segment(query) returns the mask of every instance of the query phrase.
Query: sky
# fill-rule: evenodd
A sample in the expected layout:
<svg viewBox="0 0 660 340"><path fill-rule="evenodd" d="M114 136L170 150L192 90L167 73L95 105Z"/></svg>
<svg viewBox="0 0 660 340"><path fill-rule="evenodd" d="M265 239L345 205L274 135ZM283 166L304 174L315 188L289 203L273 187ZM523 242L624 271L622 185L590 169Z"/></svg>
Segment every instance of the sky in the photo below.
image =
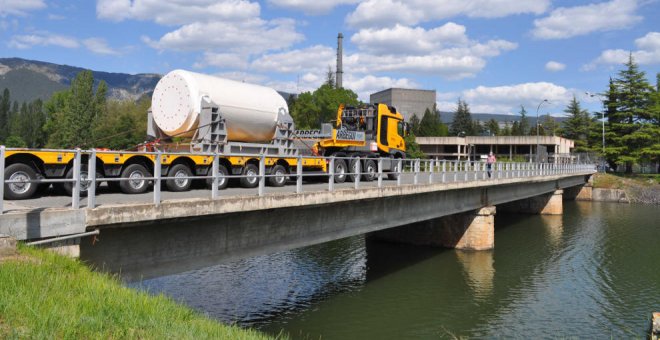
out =
<svg viewBox="0 0 660 340"><path fill-rule="evenodd" d="M269 86L281 91L296 93L313 90L325 81L328 68L335 69L338 32L344 35L344 86L356 92L361 100L368 102L369 94L392 87L436 90L438 109L453 112L459 97L467 102L472 112L508 114L519 112L522 104L530 115L560 115L574 95L588 110L597 111L601 108L598 94L605 91L610 77L615 77L631 53L653 85L660 68L660 0L563 1L559 0L246 0L100 0L94 1L0 0L0 57L19 57L110 72L164 74L178 68Z"/></svg>

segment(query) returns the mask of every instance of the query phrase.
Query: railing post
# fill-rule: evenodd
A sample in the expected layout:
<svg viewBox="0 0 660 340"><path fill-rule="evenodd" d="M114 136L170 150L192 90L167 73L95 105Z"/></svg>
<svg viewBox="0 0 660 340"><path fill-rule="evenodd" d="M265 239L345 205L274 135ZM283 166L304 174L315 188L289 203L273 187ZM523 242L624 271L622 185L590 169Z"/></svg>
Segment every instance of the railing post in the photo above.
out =
<svg viewBox="0 0 660 340"><path fill-rule="evenodd" d="M302 193L303 189L302 187L303 181L303 162L302 155L298 154L297 164L296 169L296 193Z"/></svg>
<svg viewBox="0 0 660 340"><path fill-rule="evenodd" d="M442 183L445 183L446 181L446 160L443 160L442 163L442 175L441 179Z"/></svg>
<svg viewBox="0 0 660 340"><path fill-rule="evenodd" d="M401 180L403 169L402 170L403 163L403 159L399 157L398 162L397 169L398 173L397 178L397 186L400 186L401 184Z"/></svg>
<svg viewBox="0 0 660 340"><path fill-rule="evenodd" d="M429 184L432 184L433 182L433 173L434 161L435 160L431 159L429 165Z"/></svg>
<svg viewBox="0 0 660 340"><path fill-rule="evenodd" d="M469 163L469 161L466 161L465 163L465 167L463 171L464 171L464 179L466 183L468 180Z"/></svg>
<svg viewBox="0 0 660 340"><path fill-rule="evenodd" d="M265 156L263 153L260 158L259 165L259 177L258 192L258 196L262 196L264 195L265 183Z"/></svg>
<svg viewBox="0 0 660 340"><path fill-rule="evenodd" d="M6 149L4 145L0 146L0 180L2 181L0 184L0 214L1 216L4 212L4 197L5 175L5 159Z"/></svg>
<svg viewBox="0 0 660 340"><path fill-rule="evenodd" d="M218 185L219 177L218 179L219 169L219 160L218 153L216 152L213 159L212 164L212 171L211 176L212 176L211 180L212 185L211 190L211 196L213 200L219 199L218 198L219 194ZM224 179L227 180L229 179Z"/></svg>
<svg viewBox="0 0 660 340"><path fill-rule="evenodd" d="M161 188L162 180L161 182L162 172L162 153L159 149L156 154L156 158L154 164L154 192L153 197L155 206L160 206L161 200Z"/></svg>
<svg viewBox="0 0 660 340"><path fill-rule="evenodd" d="M95 208L96 183L97 179L96 178L96 150L92 149L89 156L88 161L88 179L89 183L87 191L87 208Z"/></svg>
<svg viewBox="0 0 660 340"><path fill-rule="evenodd" d="M329 168L328 189L331 193L334 189L334 174L335 160L335 156L332 156L330 159Z"/></svg>
<svg viewBox="0 0 660 340"><path fill-rule="evenodd" d="M74 168L73 175L72 206L73 209L78 209L80 201L80 178L81 156L81 150L78 148L76 148L73 166Z"/></svg>
<svg viewBox="0 0 660 340"><path fill-rule="evenodd" d="M353 171L355 172L354 189L359 189L360 180L361 174L361 162L360 157L357 157L356 160L355 165L355 169L351 171Z"/></svg>
<svg viewBox="0 0 660 340"><path fill-rule="evenodd" d="M413 184L416 185L418 184L418 180L419 166L420 161L419 159L415 159L413 164L413 168L414 174Z"/></svg>
<svg viewBox="0 0 660 340"><path fill-rule="evenodd" d="M457 182L458 169L459 161L454 161L452 162L453 174L453 181L454 183Z"/></svg>
<svg viewBox="0 0 660 340"><path fill-rule="evenodd" d="M382 187L383 177L383 160L380 156L379 158L378 161L378 188L380 188Z"/></svg>

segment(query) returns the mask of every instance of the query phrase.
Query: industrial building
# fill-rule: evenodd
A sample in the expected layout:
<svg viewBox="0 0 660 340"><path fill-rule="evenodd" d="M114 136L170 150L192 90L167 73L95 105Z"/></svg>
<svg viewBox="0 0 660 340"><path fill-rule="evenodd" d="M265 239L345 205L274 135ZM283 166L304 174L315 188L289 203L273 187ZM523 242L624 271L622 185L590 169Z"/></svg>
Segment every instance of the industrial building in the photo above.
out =
<svg viewBox="0 0 660 340"><path fill-rule="evenodd" d="M405 121L409 121L413 114L416 114L420 120L421 119L426 109L433 110L436 102L436 90L430 90L407 89L397 88L390 88L370 95L370 104L381 103L395 107L404 117Z"/></svg>
<svg viewBox="0 0 660 340"><path fill-rule="evenodd" d="M562 163L571 160L570 152L574 147L574 141L566 138L554 136L468 136L464 137L415 137L421 149L428 157L436 159L459 160L479 160L492 151L502 161L521 157L527 160L534 160L538 157L540 161Z"/></svg>

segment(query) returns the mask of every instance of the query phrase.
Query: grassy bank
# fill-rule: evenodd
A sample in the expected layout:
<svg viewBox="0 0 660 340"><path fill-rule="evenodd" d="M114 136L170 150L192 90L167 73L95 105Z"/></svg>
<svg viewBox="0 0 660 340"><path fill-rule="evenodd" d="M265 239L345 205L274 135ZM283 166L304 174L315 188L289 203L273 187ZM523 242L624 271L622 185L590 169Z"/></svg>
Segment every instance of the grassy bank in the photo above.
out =
<svg viewBox="0 0 660 340"><path fill-rule="evenodd" d="M269 337L258 332L220 324L164 296L154 296L126 288L114 277L92 271L77 261L40 250L21 247L17 256L0 260L0 338L87 338L122 339L126 338L155 339L264 339Z"/></svg>
<svg viewBox="0 0 660 340"><path fill-rule="evenodd" d="M633 203L660 204L660 175L650 175L640 174L636 175L608 174L598 173L594 175L593 182L594 188L613 189L622 189Z"/></svg>

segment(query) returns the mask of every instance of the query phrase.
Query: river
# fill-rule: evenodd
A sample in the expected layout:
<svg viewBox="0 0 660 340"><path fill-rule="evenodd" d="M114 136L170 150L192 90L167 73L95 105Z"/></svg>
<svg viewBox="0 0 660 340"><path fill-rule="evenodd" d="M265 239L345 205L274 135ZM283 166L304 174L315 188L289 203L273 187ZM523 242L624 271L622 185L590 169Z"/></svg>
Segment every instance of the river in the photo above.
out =
<svg viewBox="0 0 660 340"><path fill-rule="evenodd" d="M485 337L553 338L557 337L602 338L645 337L651 312L660 310L660 210L659 206L598 203L565 202L563 216L514 215L496 215L495 251L465 252L376 242L361 236L153 279L129 285L157 294L161 292L220 321L258 329L273 335L287 333L293 338L356 339L375 339Z"/></svg>

